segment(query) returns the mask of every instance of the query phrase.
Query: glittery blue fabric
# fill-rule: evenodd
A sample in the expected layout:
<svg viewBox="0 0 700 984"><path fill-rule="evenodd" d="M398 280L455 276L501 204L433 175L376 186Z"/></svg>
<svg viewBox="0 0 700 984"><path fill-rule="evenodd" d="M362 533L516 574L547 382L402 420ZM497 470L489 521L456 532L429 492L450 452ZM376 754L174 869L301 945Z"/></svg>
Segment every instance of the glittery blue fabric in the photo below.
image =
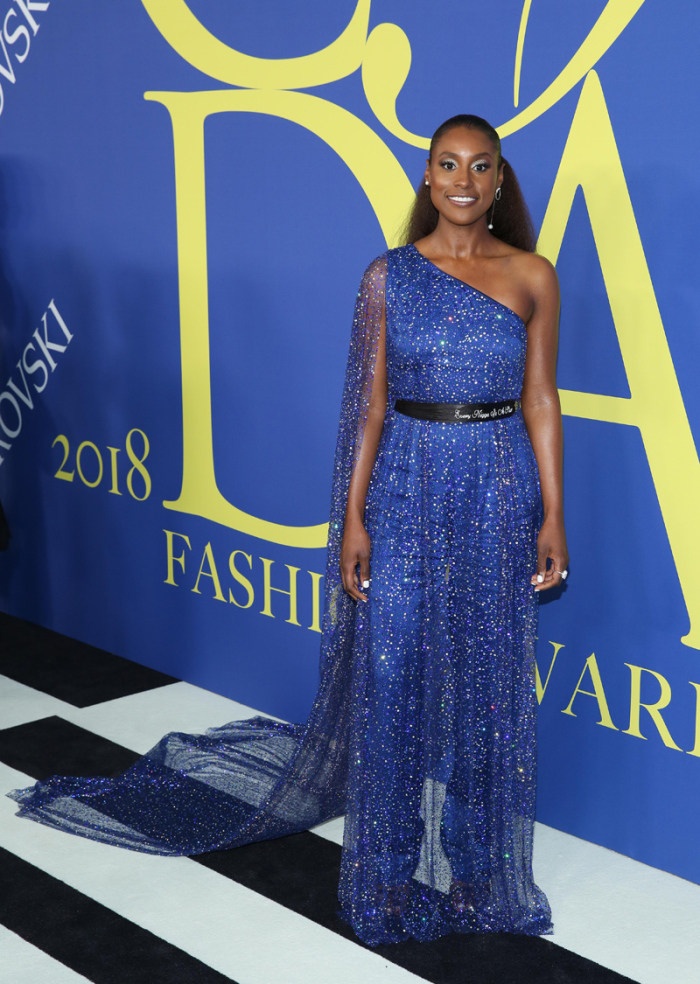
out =
<svg viewBox="0 0 700 984"><path fill-rule="evenodd" d="M512 310L440 270L411 245L390 251L369 265L356 304L335 461L319 689L306 725L286 725L259 718L225 725L201 735L170 734L119 779L54 778L11 794L21 807L18 814L61 829L128 848L159 854L193 854L301 831L335 815L347 814L340 883L341 913L362 940L373 945L414 938L427 941L450 932L490 931L541 934L551 931L548 901L533 881L531 866L536 764L536 707L533 658L538 602L528 579L534 569L541 507L536 463L520 411L510 418L478 423L444 423L415 420L392 410L396 399L449 403L494 402L520 397L526 348L526 326ZM338 569L347 488L362 441L384 311L389 398L385 424L367 498L366 525L372 541L370 602L357 605L342 591Z"/></svg>

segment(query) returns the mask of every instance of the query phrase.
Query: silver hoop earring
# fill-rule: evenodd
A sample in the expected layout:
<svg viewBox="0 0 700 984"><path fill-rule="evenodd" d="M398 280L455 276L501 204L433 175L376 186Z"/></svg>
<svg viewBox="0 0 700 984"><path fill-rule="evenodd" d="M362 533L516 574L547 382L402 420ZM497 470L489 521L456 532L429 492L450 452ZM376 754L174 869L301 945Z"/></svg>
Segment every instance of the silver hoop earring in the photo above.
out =
<svg viewBox="0 0 700 984"><path fill-rule="evenodd" d="M496 189L494 197L496 201L500 201L502 193L502 189L500 186Z"/></svg>

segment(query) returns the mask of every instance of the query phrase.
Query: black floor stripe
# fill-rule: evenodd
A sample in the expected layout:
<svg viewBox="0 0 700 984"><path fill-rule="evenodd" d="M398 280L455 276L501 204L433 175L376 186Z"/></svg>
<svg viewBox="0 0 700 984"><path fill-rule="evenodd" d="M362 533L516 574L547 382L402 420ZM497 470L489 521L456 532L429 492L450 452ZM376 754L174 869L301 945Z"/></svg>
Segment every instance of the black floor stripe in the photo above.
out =
<svg viewBox="0 0 700 984"><path fill-rule="evenodd" d="M433 984L636 984L629 979L541 938L502 934L453 934L428 943L410 942L368 949ZM312 833L308 832L226 851L197 856L193 860L361 945L349 927L339 918L337 893L341 850L338 845Z"/></svg>
<svg viewBox="0 0 700 984"><path fill-rule="evenodd" d="M430 943L411 942L372 949L389 961L434 984L621 984L635 984L629 979L543 939L505 934L455 934ZM193 860L362 946L349 928L338 916L337 888L339 876L340 846L309 832L221 852L197 856ZM135 757L132 752L58 719L47 719L0 732L0 759L11 765L22 760L25 746L33 748L28 766L21 770L38 779L55 773L82 774L77 765L88 762L83 774L110 773L121 752L127 767ZM53 728L49 741L47 728ZM65 771L63 763L73 764Z"/></svg>
<svg viewBox="0 0 700 984"><path fill-rule="evenodd" d="M26 685L78 707L84 707L178 682L176 678L9 615L0 612L0 673Z"/></svg>
<svg viewBox="0 0 700 984"><path fill-rule="evenodd" d="M0 731L0 761L13 768L37 780L43 780L53 775L106 776L119 775L141 757L136 753L61 718L53 716Z"/></svg>
<svg viewBox="0 0 700 984"><path fill-rule="evenodd" d="M31 864L0 848L0 921L5 927L96 984L230 984L231 980L190 955L117 914Z"/></svg>

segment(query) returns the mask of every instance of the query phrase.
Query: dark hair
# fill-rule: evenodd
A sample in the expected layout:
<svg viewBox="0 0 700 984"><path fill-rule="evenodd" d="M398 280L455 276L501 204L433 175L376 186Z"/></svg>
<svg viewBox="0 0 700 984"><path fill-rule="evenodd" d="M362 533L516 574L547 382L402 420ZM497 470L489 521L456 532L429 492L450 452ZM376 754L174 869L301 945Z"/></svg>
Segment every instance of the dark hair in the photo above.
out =
<svg viewBox="0 0 700 984"><path fill-rule="evenodd" d="M439 126L432 137L430 147L430 159L438 142L448 131L460 127L477 130L485 134L491 141L496 151L498 166L502 163L504 167L501 198L494 209L492 234L499 239L517 248L533 253L537 244L533 223L516 176L510 164L502 157L499 133L485 120L472 114L462 114L450 118ZM405 243L413 243L434 231L438 223L439 213L431 201L430 188L421 180L406 226L404 237Z"/></svg>

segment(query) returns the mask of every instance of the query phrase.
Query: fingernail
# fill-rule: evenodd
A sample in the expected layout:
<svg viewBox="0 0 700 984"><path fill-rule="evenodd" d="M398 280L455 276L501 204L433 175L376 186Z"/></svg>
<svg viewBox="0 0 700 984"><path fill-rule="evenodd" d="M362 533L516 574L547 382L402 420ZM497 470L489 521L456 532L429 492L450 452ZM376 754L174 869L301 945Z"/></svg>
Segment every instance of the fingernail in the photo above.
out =
<svg viewBox="0 0 700 984"><path fill-rule="evenodd" d="M369 588L370 584L370 582L369 580L365 580L364 582L363 580L363 588Z"/></svg>
<svg viewBox="0 0 700 984"><path fill-rule="evenodd" d="M539 584L543 582L544 580L544 575L542 574L538 574L537 577L537 583Z"/></svg>
<svg viewBox="0 0 700 984"><path fill-rule="evenodd" d="M365 603L367 603L368 599L366 598L362 598L361 600Z"/></svg>

